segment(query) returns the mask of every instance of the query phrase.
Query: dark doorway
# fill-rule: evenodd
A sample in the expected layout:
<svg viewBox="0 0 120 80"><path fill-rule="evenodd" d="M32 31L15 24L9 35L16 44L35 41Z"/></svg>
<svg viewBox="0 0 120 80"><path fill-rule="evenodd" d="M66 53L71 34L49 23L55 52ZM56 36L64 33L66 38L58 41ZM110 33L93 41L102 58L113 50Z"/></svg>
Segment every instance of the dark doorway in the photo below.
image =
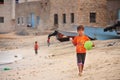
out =
<svg viewBox="0 0 120 80"><path fill-rule="evenodd" d="M4 17L0 17L0 23L4 23Z"/></svg>
<svg viewBox="0 0 120 80"><path fill-rule="evenodd" d="M54 26L57 27L58 27L58 14L54 14Z"/></svg>
<svg viewBox="0 0 120 80"><path fill-rule="evenodd" d="M16 4L20 3L19 2L19 0L16 0Z"/></svg>
<svg viewBox="0 0 120 80"><path fill-rule="evenodd" d="M120 8L118 11L118 18L120 21Z"/></svg>
<svg viewBox="0 0 120 80"><path fill-rule="evenodd" d="M65 25L66 21L66 14L63 14L63 22Z"/></svg>
<svg viewBox="0 0 120 80"><path fill-rule="evenodd" d="M74 23L74 13L71 13L71 23Z"/></svg>
<svg viewBox="0 0 120 80"><path fill-rule="evenodd" d="M90 13L90 23L96 23L96 13Z"/></svg>

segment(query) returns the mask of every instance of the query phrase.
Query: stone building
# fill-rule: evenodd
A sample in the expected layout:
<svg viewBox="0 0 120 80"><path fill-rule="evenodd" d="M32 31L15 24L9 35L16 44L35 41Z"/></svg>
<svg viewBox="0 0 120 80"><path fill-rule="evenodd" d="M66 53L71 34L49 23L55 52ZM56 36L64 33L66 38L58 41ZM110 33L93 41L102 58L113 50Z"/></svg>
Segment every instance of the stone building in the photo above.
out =
<svg viewBox="0 0 120 80"><path fill-rule="evenodd" d="M51 24L50 25L55 27L54 23L55 23L56 20L54 20L55 15L58 16L58 24L57 26L65 28L63 27L69 27L73 25L77 25L82 24L86 26L101 27L105 27L110 24L112 24L118 19L120 19L120 0L64 0L66 1L62 0L51 0L50 13L50 20ZM64 21L65 19L65 23Z"/></svg>
<svg viewBox="0 0 120 80"><path fill-rule="evenodd" d="M107 24L111 24L114 23L118 18L120 21L120 0L107 0L107 16L108 14L107 19L108 19Z"/></svg>
<svg viewBox="0 0 120 80"><path fill-rule="evenodd" d="M9 13L10 14L15 16L9 19L11 20L12 21L9 23L7 25L5 22L3 23L0 22L0 32L2 31L6 31L22 29L30 27L33 29L36 29L42 31L48 30L46 29L53 30L59 28L66 29L74 25L77 25L82 24L86 26L101 27L106 27L107 25L115 23L116 19L120 19L120 0L6 0L2 0L6 2L5 3L8 3L11 4L12 8L9 7L4 5L0 4L0 12L3 10L1 15L1 12L0 14L0 18L2 15L3 14L4 14L6 18L7 16L6 14L8 14L5 10L14 12L13 13ZM7 28L11 30L6 30L4 27L5 24ZM14 9L13 7L14 3L15 3L14 1L16 1L16 2L15 7ZM11 25L12 28L10 28L10 23L13 23ZM1 22L2 20L2 18L1 17L0 19ZM6 10L3 8L7 8ZM8 20L9 18L7 18ZM10 2L7 2L8 1ZM2 30L3 29L5 30Z"/></svg>
<svg viewBox="0 0 120 80"><path fill-rule="evenodd" d="M74 1L76 0L50 0L50 11L49 22L49 26L51 26L53 28L64 28L62 29L67 28L68 28L74 25L80 24L78 22L79 15L78 13L78 9L79 5L78 0Z"/></svg>
<svg viewBox="0 0 120 80"><path fill-rule="evenodd" d="M10 32L11 31L15 30L15 0L0 0L0 33Z"/></svg>
<svg viewBox="0 0 120 80"><path fill-rule="evenodd" d="M36 28L41 30L42 28L42 30L47 29L55 29L59 27L60 28L65 28L69 27L68 28L73 25L77 24L77 20L78 19L75 19L75 15L77 15L77 7L78 3L73 0L65 0L67 1L62 0L41 0L37 1L28 2L30 1L28 1L23 3L17 4L16 5L16 20L17 24L16 25L18 29L18 27L25 28L25 26L29 25L33 28ZM72 3L68 5L67 4L67 3ZM64 1L64 3L62 2ZM76 17L77 18L77 16Z"/></svg>
<svg viewBox="0 0 120 80"><path fill-rule="evenodd" d="M48 27L48 23L46 22L50 21L47 19L49 19L49 15L50 9L49 9L50 7L49 2L44 0L42 1L38 0L40 1L35 0L37 1L27 1L23 3L16 4L16 11L15 9L16 13L16 29L26 28L29 27L41 30L47 29Z"/></svg>

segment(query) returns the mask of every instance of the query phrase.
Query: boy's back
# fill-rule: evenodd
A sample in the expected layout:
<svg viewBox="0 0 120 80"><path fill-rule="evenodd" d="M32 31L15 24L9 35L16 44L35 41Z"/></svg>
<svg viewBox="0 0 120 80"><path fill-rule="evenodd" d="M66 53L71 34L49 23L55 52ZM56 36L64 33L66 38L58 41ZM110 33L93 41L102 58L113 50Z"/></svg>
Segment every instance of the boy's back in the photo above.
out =
<svg viewBox="0 0 120 80"><path fill-rule="evenodd" d="M79 53L86 53L86 49L84 47L84 43L89 40L90 40L87 36L83 35L84 36L77 36L73 39L73 43L76 47L76 52Z"/></svg>

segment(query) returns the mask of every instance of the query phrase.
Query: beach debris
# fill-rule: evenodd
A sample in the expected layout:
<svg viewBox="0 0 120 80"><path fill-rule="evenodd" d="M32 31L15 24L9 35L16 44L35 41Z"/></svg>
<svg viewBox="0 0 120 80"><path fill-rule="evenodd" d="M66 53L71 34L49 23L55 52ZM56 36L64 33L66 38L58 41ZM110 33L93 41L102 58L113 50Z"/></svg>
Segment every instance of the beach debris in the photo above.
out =
<svg viewBox="0 0 120 80"><path fill-rule="evenodd" d="M21 77L18 77L18 79L21 79Z"/></svg>
<svg viewBox="0 0 120 80"><path fill-rule="evenodd" d="M56 55L53 55L55 54L51 55L53 57Z"/></svg>
<svg viewBox="0 0 120 80"><path fill-rule="evenodd" d="M19 56L16 55L13 57L17 58Z"/></svg>
<svg viewBox="0 0 120 80"><path fill-rule="evenodd" d="M110 47L108 46L114 46L116 42L112 42L114 43L110 43L106 46Z"/></svg>
<svg viewBox="0 0 120 80"><path fill-rule="evenodd" d="M4 68L3 70L5 71L10 70L12 69L10 68Z"/></svg>
<svg viewBox="0 0 120 80"><path fill-rule="evenodd" d="M49 65L53 65L53 63L49 63Z"/></svg>

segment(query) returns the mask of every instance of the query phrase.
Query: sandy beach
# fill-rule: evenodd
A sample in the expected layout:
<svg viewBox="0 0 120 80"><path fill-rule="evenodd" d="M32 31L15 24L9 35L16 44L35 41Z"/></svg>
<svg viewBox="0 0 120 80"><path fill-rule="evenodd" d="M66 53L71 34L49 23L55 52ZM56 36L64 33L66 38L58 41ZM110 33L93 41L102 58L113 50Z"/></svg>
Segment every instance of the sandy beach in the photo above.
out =
<svg viewBox="0 0 120 80"><path fill-rule="evenodd" d="M88 51L87 52L86 60L83 74L80 78L80 76L78 76L78 71L76 61L76 57L75 48L70 41L66 42L62 42L62 43L56 40L55 36L51 38L51 43L50 47L48 47L46 42L47 40L47 35L35 36L20 36L13 34L15 33L11 33L9 34L0 34L0 55L8 53L15 55L18 54L22 56L22 59L16 61L9 64L1 64L0 67L0 80L120 80L120 39L108 40L101 41L99 40L93 41L95 44L96 45L92 50ZM38 41L39 45L39 48L38 55L35 55L34 50L34 42L37 41ZM10 70L4 70L4 68L10 68ZM4 57L7 58L7 56Z"/></svg>

